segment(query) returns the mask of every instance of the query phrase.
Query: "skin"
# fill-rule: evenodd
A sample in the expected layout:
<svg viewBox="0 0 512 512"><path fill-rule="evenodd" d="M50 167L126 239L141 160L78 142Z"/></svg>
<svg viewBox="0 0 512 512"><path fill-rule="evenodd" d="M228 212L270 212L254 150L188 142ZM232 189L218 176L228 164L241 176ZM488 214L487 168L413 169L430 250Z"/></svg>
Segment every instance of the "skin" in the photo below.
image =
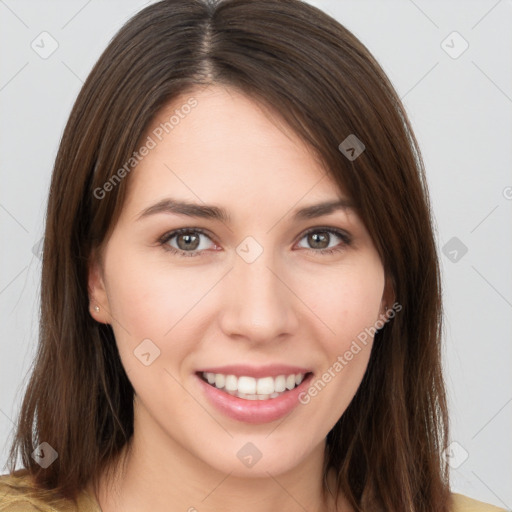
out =
<svg viewBox="0 0 512 512"><path fill-rule="evenodd" d="M199 103L138 165L129 176L128 194L119 220L102 250L92 255L89 276L91 314L99 322L112 324L122 361L135 390L134 435L127 451L126 472L118 471L112 485L102 477L98 500L104 512L235 511L328 510L333 504L321 502L322 463L326 435L346 409L362 380L369 358L372 340L306 405L300 405L282 420L256 425L233 420L215 409L202 394L194 373L199 367L246 363L257 365L281 363L310 367L318 378L348 349L356 336L383 316L384 305L393 303L381 260L362 221L354 210L339 210L315 219L295 221L292 214L297 208L344 196L301 140L268 111L262 109L252 99L229 88L211 85L177 99L163 110L145 136L192 95ZM141 211L166 197L225 207L231 217L231 223L160 212L137 221ZM169 252L157 239L177 228L203 228L209 235L200 235L199 255L191 258ZM328 235L324 246L315 246L304 232L312 227L333 227L348 233L353 240L349 246L335 235ZM253 263L247 263L235 250L248 235L254 238L264 251ZM151 339L161 354L147 367L133 353L143 339ZM249 441L261 451L263 457L249 469L235 455ZM325 245L342 249L330 255L319 253ZM166 246L180 247L176 236ZM351 510L341 496L342 510Z"/></svg>

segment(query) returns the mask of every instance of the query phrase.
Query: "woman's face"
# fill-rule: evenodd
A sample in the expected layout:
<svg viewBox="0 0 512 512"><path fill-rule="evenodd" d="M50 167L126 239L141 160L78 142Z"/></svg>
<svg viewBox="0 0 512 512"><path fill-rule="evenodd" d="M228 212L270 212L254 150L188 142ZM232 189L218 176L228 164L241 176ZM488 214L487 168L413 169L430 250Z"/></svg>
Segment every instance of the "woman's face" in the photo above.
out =
<svg viewBox="0 0 512 512"><path fill-rule="evenodd" d="M237 475L261 476L287 471L323 453L325 437L349 405L365 373L373 340L366 330L376 324L384 310L385 275L380 258L362 221L303 143L291 131L279 126L250 99L233 90L215 86L184 96L162 111L142 140L149 151L139 151L140 162L129 176L129 191L120 218L103 250L101 265L92 264L89 277L92 304L99 304L100 312L91 311L95 319L112 325L122 362L135 391L135 433L155 459L177 452L201 465ZM321 209L313 206L341 200L347 207ZM177 109L178 117L166 124Z"/></svg>

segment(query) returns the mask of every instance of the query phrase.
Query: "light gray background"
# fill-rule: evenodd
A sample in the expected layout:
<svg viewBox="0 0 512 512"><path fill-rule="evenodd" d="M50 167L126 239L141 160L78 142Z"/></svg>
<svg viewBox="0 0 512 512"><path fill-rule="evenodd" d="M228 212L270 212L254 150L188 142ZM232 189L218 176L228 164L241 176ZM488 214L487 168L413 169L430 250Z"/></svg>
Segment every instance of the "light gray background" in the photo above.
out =
<svg viewBox="0 0 512 512"><path fill-rule="evenodd" d="M512 505L512 321L511 237L512 203L512 2L503 0L458 1L396 0L310 0L354 32L378 59L405 103L424 156L438 229L438 241L443 272L445 315L445 368L450 399L452 431L452 490L510 509ZM5 464L8 443L36 347L40 264L35 247L41 238L50 174L62 131L81 84L114 33L130 17L149 2L133 0L124 1L76 0L56 1L0 0L0 44L3 52L0 68L1 145L0 190L0 316L1 320L0 395L0 463ZM47 30L59 47L44 60L31 46L33 41L39 52L50 51L52 40L40 33ZM451 32L457 31L470 47L455 59L465 42ZM461 254L462 243L468 252Z"/></svg>

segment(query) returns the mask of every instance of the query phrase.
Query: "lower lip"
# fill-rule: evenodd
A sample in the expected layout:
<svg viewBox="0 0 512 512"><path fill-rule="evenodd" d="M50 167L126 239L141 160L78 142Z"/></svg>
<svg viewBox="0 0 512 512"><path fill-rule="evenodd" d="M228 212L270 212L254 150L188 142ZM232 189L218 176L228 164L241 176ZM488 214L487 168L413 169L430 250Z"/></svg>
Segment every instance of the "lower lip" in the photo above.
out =
<svg viewBox="0 0 512 512"><path fill-rule="evenodd" d="M289 390L276 398L264 400L248 400L236 397L216 388L203 380L199 375L195 375L203 391L211 403L221 412L225 415L231 418L245 423L258 424L265 423L277 420L290 413L299 403L299 394L308 387L313 375L311 372L300 384L292 390Z"/></svg>

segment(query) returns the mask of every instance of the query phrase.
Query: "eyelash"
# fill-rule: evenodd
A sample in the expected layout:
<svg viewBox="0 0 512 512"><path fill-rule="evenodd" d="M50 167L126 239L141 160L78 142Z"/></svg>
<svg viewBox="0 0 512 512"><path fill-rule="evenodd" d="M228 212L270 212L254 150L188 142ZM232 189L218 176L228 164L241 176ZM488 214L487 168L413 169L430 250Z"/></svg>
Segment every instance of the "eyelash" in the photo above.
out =
<svg viewBox="0 0 512 512"><path fill-rule="evenodd" d="M332 248L320 249L305 248L305 250L310 251L316 254L325 255L330 255L342 251L346 246L350 246L352 242L351 237L341 230L325 227L314 227L303 233L299 241L311 233L328 233L336 236L343 240L341 244ZM202 251L182 251L166 244L174 237L181 234L202 234L211 239L207 232L206 232L200 228L181 228L165 234L159 238L158 242L162 247L165 250L177 255L187 257L193 257L200 256Z"/></svg>

